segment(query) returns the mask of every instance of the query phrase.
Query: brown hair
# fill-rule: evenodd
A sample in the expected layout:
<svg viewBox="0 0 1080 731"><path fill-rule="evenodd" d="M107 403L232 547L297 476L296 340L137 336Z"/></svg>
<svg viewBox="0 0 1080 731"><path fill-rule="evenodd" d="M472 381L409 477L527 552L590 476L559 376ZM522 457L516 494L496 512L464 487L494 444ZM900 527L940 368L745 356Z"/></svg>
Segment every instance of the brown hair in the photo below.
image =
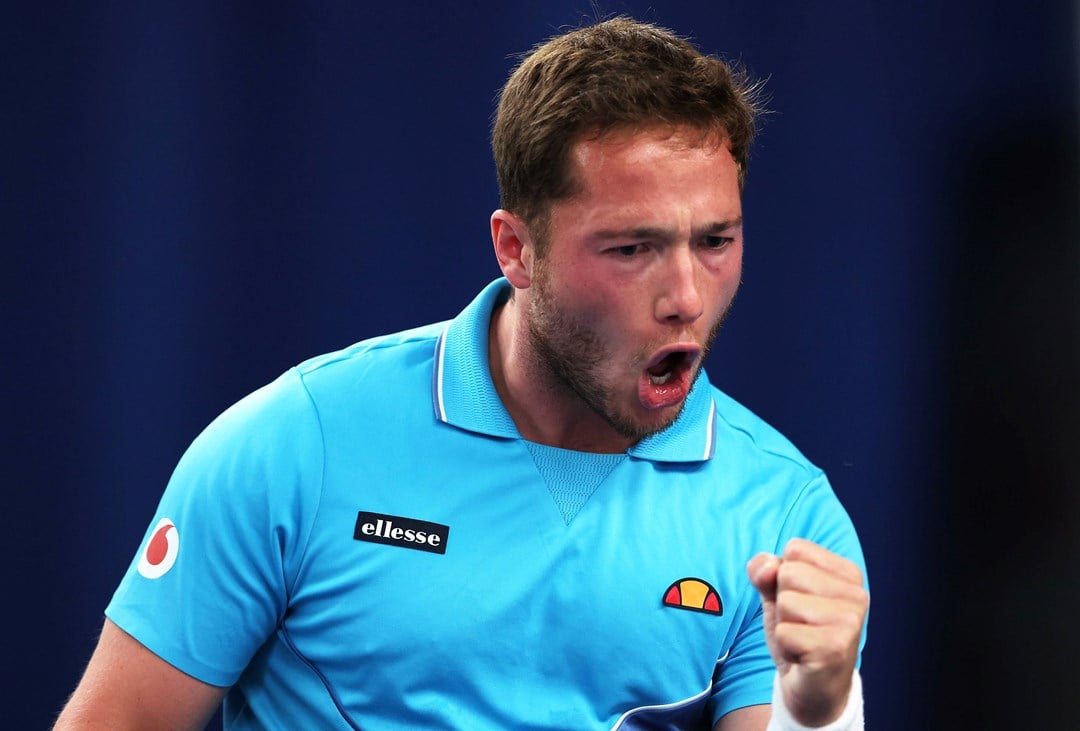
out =
<svg viewBox="0 0 1080 731"><path fill-rule="evenodd" d="M665 125L689 126L706 134L719 133L727 143L738 166L740 188L744 183L760 88L745 71L713 56L702 55L690 42L665 29L625 17L617 17L553 37L535 47L516 68L501 91L491 137L502 207L520 216L534 231L539 243L544 239L549 206L576 193L569 171L569 148L586 134L600 136L613 129Z"/></svg>

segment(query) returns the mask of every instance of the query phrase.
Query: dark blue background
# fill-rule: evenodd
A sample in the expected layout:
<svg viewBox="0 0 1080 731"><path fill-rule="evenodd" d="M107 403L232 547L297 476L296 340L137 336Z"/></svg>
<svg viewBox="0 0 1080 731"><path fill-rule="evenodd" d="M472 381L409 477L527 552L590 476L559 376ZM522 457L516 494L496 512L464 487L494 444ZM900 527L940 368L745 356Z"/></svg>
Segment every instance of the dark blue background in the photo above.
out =
<svg viewBox="0 0 1080 731"><path fill-rule="evenodd" d="M88 3L20 10L0 23L0 238L3 244L3 552L3 726L44 728L72 689L93 646L104 606L135 550L173 466L193 435L226 406L300 360L369 336L454 315L497 272L486 223L498 200L487 136L493 101L518 51L593 14L585 0L516 4L469 0L456 3ZM667 25L767 77L772 109L753 154L745 204L747 236L744 288L709 363L712 379L779 428L826 470L860 530L871 574L874 607L864 670L871 729L1036 727L1075 715L1076 591L1080 353L1077 7L1065 0L874 3L612 2L600 7Z"/></svg>

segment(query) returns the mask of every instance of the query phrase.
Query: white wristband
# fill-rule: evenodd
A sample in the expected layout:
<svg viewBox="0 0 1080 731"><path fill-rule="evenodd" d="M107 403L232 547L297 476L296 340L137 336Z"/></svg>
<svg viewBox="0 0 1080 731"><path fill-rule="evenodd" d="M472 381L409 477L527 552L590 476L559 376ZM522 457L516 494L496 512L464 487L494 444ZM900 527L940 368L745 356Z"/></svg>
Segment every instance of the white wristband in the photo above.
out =
<svg viewBox="0 0 1080 731"><path fill-rule="evenodd" d="M838 719L822 727L807 727L794 720L784 702L779 673L775 673L774 680L772 702L772 715L766 731L857 731L864 728L863 698L860 675L856 669L853 675L851 687L845 708Z"/></svg>

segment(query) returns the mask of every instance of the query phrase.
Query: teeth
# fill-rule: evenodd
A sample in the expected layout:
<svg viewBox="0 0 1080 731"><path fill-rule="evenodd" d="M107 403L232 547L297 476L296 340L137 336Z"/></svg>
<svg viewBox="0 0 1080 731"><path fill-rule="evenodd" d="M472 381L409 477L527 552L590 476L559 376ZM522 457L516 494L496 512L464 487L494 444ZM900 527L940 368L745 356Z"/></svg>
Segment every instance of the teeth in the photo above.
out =
<svg viewBox="0 0 1080 731"><path fill-rule="evenodd" d="M650 380L653 385L661 386L670 381L683 357L683 353L671 353L666 356L657 363L651 368L647 370Z"/></svg>

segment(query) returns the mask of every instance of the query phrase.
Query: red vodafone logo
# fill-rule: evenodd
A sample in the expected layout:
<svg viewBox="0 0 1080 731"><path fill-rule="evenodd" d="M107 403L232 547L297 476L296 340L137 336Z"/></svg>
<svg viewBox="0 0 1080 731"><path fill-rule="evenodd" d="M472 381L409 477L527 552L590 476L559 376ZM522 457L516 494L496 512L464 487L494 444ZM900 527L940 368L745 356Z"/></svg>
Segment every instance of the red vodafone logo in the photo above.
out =
<svg viewBox="0 0 1080 731"><path fill-rule="evenodd" d="M176 560L179 548L179 536L178 531L173 522L167 518L162 518L155 527L139 559L137 570L144 577L150 579L158 579L171 569Z"/></svg>

